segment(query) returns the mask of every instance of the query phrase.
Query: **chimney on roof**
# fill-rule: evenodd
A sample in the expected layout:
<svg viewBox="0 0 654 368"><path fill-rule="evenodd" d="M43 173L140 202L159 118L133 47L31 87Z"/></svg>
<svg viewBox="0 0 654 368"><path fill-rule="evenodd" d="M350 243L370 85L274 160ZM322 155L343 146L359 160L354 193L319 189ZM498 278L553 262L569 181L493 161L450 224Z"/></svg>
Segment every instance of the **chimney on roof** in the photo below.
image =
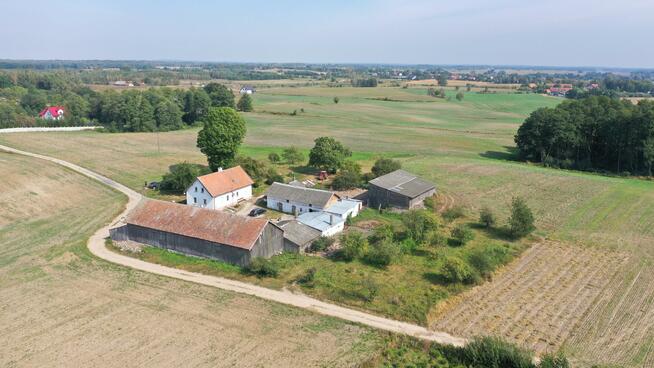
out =
<svg viewBox="0 0 654 368"><path fill-rule="evenodd" d="M220 166L217 171L218 172L222 172L223 170L222 166L221 168Z"/></svg>

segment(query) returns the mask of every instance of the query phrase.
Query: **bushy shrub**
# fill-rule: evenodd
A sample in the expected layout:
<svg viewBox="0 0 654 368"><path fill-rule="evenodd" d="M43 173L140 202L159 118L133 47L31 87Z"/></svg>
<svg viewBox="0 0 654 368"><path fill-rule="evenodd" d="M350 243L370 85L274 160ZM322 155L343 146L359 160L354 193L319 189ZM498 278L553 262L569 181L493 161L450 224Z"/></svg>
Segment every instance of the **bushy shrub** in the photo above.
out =
<svg viewBox="0 0 654 368"><path fill-rule="evenodd" d="M479 222L485 226L485 227L489 228L494 226L496 222L496 218L495 215L492 210L488 207L483 207L480 211L480 217Z"/></svg>
<svg viewBox="0 0 654 368"><path fill-rule="evenodd" d="M443 246L447 244L448 238L440 231L432 231L429 235L427 239L429 239L427 241L429 245L434 247Z"/></svg>
<svg viewBox="0 0 654 368"><path fill-rule="evenodd" d="M305 160L304 154L296 147L292 146L283 150L282 155L283 158L286 162L287 163L291 165L297 164Z"/></svg>
<svg viewBox="0 0 654 368"><path fill-rule="evenodd" d="M547 354L543 356L539 365L539 368L569 368L570 364L566 357L562 354L555 355L551 354Z"/></svg>
<svg viewBox="0 0 654 368"><path fill-rule="evenodd" d="M437 216L432 212L424 210L414 210L407 211L402 218L402 221L406 229L407 236L413 239L418 243L424 243L427 239L428 235L433 231L437 231L440 226L440 222Z"/></svg>
<svg viewBox="0 0 654 368"><path fill-rule="evenodd" d="M472 229L468 226L463 224L459 224L454 227L451 232L451 235L454 240L460 244L463 245L467 244L470 241L474 239L475 235Z"/></svg>
<svg viewBox="0 0 654 368"><path fill-rule="evenodd" d="M275 164L279 163L281 159L278 153L273 152L268 155L268 157L269 161L274 164Z"/></svg>
<svg viewBox="0 0 654 368"><path fill-rule="evenodd" d="M483 337L476 338L469 342L462 350L462 360L471 367L478 368L534 368L533 357L529 352L495 337Z"/></svg>
<svg viewBox="0 0 654 368"><path fill-rule="evenodd" d="M309 247L309 251L314 252L324 251L325 250L329 248L335 241L336 240L332 237L328 237L322 236L312 242L311 246Z"/></svg>
<svg viewBox="0 0 654 368"><path fill-rule="evenodd" d="M200 165L183 162L170 167L169 173L164 174L163 178L160 184L160 188L166 191L183 192L195 181L196 177L209 173L209 169Z"/></svg>
<svg viewBox="0 0 654 368"><path fill-rule="evenodd" d="M511 215L509 219L510 233L515 238L522 238L535 230L534 217L530 209L522 197L515 197L512 202Z"/></svg>
<svg viewBox="0 0 654 368"><path fill-rule="evenodd" d="M455 206L450 208L443 212L442 216L446 221L450 222L465 216L465 212L462 206Z"/></svg>
<svg viewBox="0 0 654 368"><path fill-rule="evenodd" d="M401 162L388 158L381 158L376 161L371 169L371 171L374 176L374 178L385 175L394 171L401 169Z"/></svg>
<svg viewBox="0 0 654 368"><path fill-rule="evenodd" d="M369 244L367 239L361 232L355 231L354 231L341 235L340 240L341 248L340 255L342 259L349 261L361 257L367 253Z"/></svg>
<svg viewBox="0 0 654 368"><path fill-rule="evenodd" d="M505 247L500 245L490 244L482 248L473 250L468 257L469 264L477 270L481 276L488 278L497 267L507 262L510 257L509 250Z"/></svg>
<svg viewBox="0 0 654 368"><path fill-rule="evenodd" d="M466 284L474 283L476 280L475 274L466 262L461 259L457 257L451 256L446 259L442 267L441 273L444 278L448 281L454 283L468 283Z"/></svg>
<svg viewBox="0 0 654 368"><path fill-rule="evenodd" d="M336 190L346 190L356 188L362 186L363 182L361 171L361 167L355 161L346 160L342 164L340 169L337 174L334 178L332 182L332 188Z"/></svg>
<svg viewBox="0 0 654 368"><path fill-rule="evenodd" d="M315 276L318 270L314 267L312 267L307 270L305 274L297 280L298 282L299 283L306 286L313 287L314 283Z"/></svg>
<svg viewBox="0 0 654 368"><path fill-rule="evenodd" d="M384 224L374 228L373 233L368 237L369 243L375 243L387 240L393 241L394 237L394 232L392 226L388 224Z"/></svg>
<svg viewBox="0 0 654 368"><path fill-rule="evenodd" d="M252 259L249 265L244 269L249 273L255 275L259 277L277 277L279 270L278 268L271 260L259 257L257 257Z"/></svg>
<svg viewBox="0 0 654 368"><path fill-rule="evenodd" d="M436 210L438 206L438 202L436 196L434 195L426 198L425 198L424 202L423 202L426 208L430 209L435 211Z"/></svg>
<svg viewBox="0 0 654 368"><path fill-rule="evenodd" d="M392 263L395 259L396 260L400 253L400 248L389 239L385 239L375 243L370 246L368 251L364 258L365 261L370 264L381 267L385 267Z"/></svg>

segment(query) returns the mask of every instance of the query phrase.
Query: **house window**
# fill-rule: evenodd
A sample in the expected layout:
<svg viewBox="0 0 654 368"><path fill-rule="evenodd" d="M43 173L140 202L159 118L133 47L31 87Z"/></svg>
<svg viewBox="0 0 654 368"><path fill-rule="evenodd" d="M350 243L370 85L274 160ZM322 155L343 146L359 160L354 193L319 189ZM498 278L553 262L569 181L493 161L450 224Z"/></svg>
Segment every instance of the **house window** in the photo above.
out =
<svg viewBox="0 0 654 368"><path fill-rule="evenodd" d="M289 200L287 198L286 203L289 203Z"/></svg>
<svg viewBox="0 0 654 368"><path fill-rule="evenodd" d="M309 204L309 207L312 207L312 204Z"/></svg>
<svg viewBox="0 0 654 368"><path fill-rule="evenodd" d="M197 203L197 197L193 197L194 203Z"/></svg>
<svg viewBox="0 0 654 368"><path fill-rule="evenodd" d="M206 205L207 204L207 200L205 199L203 199L203 204Z"/></svg>
<svg viewBox="0 0 654 368"><path fill-rule="evenodd" d="M204 193L204 188L201 188L201 193Z"/></svg>
<svg viewBox="0 0 654 368"><path fill-rule="evenodd" d="M194 191L197 192L198 190L197 186L196 188L195 186Z"/></svg>

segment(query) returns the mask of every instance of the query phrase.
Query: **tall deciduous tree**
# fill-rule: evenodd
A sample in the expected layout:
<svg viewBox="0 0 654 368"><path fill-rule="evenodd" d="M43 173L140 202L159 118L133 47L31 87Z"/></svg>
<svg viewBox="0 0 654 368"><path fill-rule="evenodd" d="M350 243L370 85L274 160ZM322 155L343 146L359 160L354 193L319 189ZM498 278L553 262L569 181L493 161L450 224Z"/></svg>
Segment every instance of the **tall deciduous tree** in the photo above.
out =
<svg viewBox="0 0 654 368"><path fill-rule="evenodd" d="M315 146L310 150L309 161L309 165L320 169L335 172L339 169L347 157L351 157L351 151L333 138L331 137L320 137L314 140Z"/></svg>
<svg viewBox="0 0 654 368"><path fill-rule="evenodd" d="M253 110L253 104L251 96L248 94L243 94L241 98L239 100L237 106L239 111L248 112L254 111Z"/></svg>
<svg viewBox="0 0 654 368"><path fill-rule="evenodd" d="M224 107L222 108L211 108L208 113L204 123L203 129L198 133L197 146L207 157L209 165L212 171L217 171L218 168L231 166L234 161L239 147L244 139L246 131L245 121L233 108Z"/></svg>
<svg viewBox="0 0 654 368"><path fill-rule="evenodd" d="M210 98L212 106L217 107L228 107L235 108L235 99L234 95L231 90L227 87L223 85L218 83L213 82L207 84L204 88L208 94Z"/></svg>
<svg viewBox="0 0 654 368"><path fill-rule="evenodd" d="M511 211L511 215L509 219L509 223L511 235L516 238L524 237L535 230L534 219L532 212L522 197L515 197L512 202Z"/></svg>
<svg viewBox="0 0 654 368"><path fill-rule="evenodd" d="M182 112L177 104L169 100L163 100L157 104L155 108L155 119L157 123L157 127L159 131L163 131L176 130L181 128L183 124L182 119Z"/></svg>

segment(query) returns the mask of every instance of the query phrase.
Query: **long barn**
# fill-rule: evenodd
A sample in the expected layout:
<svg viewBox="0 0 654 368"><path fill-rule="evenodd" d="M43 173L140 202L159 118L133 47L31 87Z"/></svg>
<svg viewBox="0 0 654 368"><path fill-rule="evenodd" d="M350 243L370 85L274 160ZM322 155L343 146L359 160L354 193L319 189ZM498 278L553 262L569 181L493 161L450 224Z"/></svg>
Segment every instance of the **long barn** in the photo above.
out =
<svg viewBox="0 0 654 368"><path fill-rule="evenodd" d="M224 212L156 200L144 200L128 215L123 224L110 229L111 238L116 241L132 241L195 256L208 258L243 266L248 265L252 258L259 257L267 258L280 253L284 250L283 230L266 219L243 217Z"/></svg>

